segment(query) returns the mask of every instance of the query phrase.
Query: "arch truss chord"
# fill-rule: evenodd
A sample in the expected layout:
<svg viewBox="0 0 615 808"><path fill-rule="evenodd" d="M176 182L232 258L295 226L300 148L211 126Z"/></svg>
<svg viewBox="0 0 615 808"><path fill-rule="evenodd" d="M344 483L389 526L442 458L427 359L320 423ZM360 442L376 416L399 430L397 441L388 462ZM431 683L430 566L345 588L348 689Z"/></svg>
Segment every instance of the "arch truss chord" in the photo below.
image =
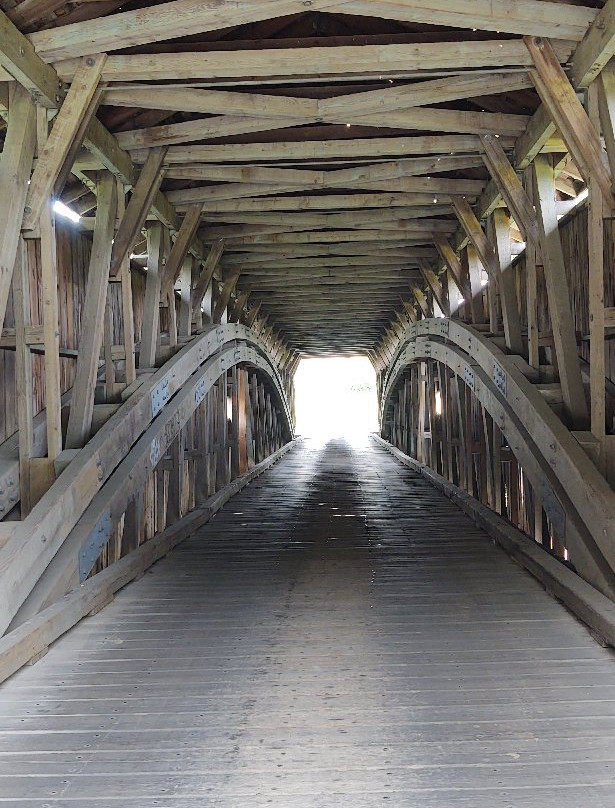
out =
<svg viewBox="0 0 615 808"><path fill-rule="evenodd" d="M612 598L615 593L615 494L586 451L591 434L570 431L563 423L549 398L549 387L538 383L538 373L519 356L505 354L490 338L461 321L429 317L407 328L381 380L380 411L382 436L406 454L427 465L529 533L574 568L585 579Z"/></svg>
<svg viewBox="0 0 615 808"><path fill-rule="evenodd" d="M19 627L23 635L46 619L50 610L59 609L51 633L64 631L82 617L83 602L66 613L66 593L75 592L86 579L106 581L106 589L129 571L133 578L158 557L149 547L154 538L162 548L177 540L172 527L185 517L204 522L237 490L293 442L293 420L288 402L288 378L279 368L262 339L241 323L228 323L211 327L189 341L159 369L146 375L137 388L82 449L72 451L69 463L23 521L11 523L14 529L0 550L0 630ZM90 587L97 598L102 590ZM5 664L12 665L10 653Z"/></svg>

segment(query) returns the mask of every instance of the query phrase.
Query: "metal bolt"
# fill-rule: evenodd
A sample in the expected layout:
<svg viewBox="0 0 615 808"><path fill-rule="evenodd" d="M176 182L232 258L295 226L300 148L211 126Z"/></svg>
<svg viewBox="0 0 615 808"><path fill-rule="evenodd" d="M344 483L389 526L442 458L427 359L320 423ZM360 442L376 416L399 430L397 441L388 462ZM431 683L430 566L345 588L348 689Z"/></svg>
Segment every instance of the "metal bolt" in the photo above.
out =
<svg viewBox="0 0 615 808"><path fill-rule="evenodd" d="M89 66L93 66L94 64L94 60L92 57L88 57L86 60L86 65Z"/></svg>
<svg viewBox="0 0 615 808"><path fill-rule="evenodd" d="M19 51L19 52L22 57L25 53L25 50L23 46L20 46Z"/></svg>

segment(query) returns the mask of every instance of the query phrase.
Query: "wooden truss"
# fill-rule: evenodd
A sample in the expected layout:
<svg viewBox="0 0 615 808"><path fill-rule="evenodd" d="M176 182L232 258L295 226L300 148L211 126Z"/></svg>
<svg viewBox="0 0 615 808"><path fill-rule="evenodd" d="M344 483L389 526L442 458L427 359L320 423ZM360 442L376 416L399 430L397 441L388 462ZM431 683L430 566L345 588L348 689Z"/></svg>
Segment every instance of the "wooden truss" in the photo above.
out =
<svg viewBox="0 0 615 808"><path fill-rule="evenodd" d="M613 416L608 340L615 326L611 260L615 145L615 0L600 8L551 0L458 0L441 4L419 0L219 0L177 0L126 11L114 0L97 3L13 1L0 14L0 115L4 121L0 179L0 349L15 358L15 428L0 451L0 631L36 619L43 637L54 638L93 603L174 543L173 525L190 511L215 508L233 486L278 453L293 435L293 375L301 356L317 353L367 353L377 370L383 433L391 442L522 528L609 596L615 594ZM55 623L48 610L92 572L106 576L95 596L74 597ZM55 227L57 202L80 214L68 247ZM561 222L586 216L586 242L572 247ZM23 636L0 675L11 673L28 648ZM304 20L329 26L327 39L305 35ZM585 298L577 290L581 249L588 279Z"/></svg>

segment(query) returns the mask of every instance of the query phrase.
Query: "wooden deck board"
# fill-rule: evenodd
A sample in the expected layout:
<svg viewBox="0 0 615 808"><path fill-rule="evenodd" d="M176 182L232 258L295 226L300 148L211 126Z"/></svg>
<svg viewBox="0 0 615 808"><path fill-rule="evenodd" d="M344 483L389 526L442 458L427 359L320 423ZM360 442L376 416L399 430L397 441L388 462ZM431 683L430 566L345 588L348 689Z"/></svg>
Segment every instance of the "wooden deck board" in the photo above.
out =
<svg viewBox="0 0 615 808"><path fill-rule="evenodd" d="M138 581L122 591L108 608L83 622L51 648L47 656L0 687L0 805L101 808L189 808L275 805L286 808L372 808L377 805L429 808L611 808L615 803L615 667L613 653L596 645L587 630L425 480L402 467L381 448L332 442L323 450L301 445L234 499L207 525Z"/></svg>

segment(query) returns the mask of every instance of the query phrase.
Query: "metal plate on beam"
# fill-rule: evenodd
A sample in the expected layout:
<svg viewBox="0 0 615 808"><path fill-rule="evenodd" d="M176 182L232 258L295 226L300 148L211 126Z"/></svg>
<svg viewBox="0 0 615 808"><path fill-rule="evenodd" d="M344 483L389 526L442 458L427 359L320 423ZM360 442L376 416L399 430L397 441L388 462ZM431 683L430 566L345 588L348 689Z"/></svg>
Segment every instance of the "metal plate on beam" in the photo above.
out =
<svg viewBox="0 0 615 808"><path fill-rule="evenodd" d="M204 399L206 394L207 384L207 378L203 378L195 387L195 405L199 405Z"/></svg>
<svg viewBox="0 0 615 808"><path fill-rule="evenodd" d="M151 400L151 414L153 419L159 413L170 398L170 387L168 378L165 377L153 388L150 394Z"/></svg>
<svg viewBox="0 0 615 808"><path fill-rule="evenodd" d="M492 378L496 386L505 398L507 395L507 375L505 370L499 363L494 361L493 364Z"/></svg>
<svg viewBox="0 0 615 808"><path fill-rule="evenodd" d="M161 456L161 450L159 438L155 437L151 442L150 453L150 460L151 468L155 467L159 461Z"/></svg>
<svg viewBox="0 0 615 808"><path fill-rule="evenodd" d="M466 365L464 368L464 381L473 391L475 388L475 374L473 370L470 366Z"/></svg>
<svg viewBox="0 0 615 808"><path fill-rule="evenodd" d="M0 519L6 516L14 507L19 497L19 487L17 484L17 478L15 472L17 468L8 470L5 474L0 474Z"/></svg>
<svg viewBox="0 0 615 808"><path fill-rule="evenodd" d="M80 583L86 579L98 557L111 536L111 518L109 507L102 515L92 531L82 546L79 555L79 573Z"/></svg>

